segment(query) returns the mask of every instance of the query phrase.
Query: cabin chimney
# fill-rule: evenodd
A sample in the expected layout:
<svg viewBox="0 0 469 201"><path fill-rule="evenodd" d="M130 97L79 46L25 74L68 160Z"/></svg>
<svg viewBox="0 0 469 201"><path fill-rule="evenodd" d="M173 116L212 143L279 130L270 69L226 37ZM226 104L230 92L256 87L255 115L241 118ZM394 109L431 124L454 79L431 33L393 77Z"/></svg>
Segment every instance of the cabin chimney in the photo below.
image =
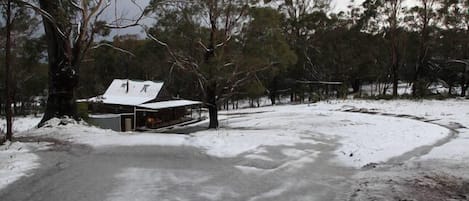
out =
<svg viewBox="0 0 469 201"><path fill-rule="evenodd" d="M126 93L130 92L129 91L129 81L127 78L126 89Z"/></svg>

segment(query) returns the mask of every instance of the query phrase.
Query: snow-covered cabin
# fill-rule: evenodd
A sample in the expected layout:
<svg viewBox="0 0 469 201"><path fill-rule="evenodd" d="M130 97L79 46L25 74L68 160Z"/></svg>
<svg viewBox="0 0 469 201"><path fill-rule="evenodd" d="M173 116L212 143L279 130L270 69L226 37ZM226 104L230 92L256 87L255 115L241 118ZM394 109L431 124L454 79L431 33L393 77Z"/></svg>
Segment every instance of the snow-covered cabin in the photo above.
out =
<svg viewBox="0 0 469 201"><path fill-rule="evenodd" d="M92 98L79 100L79 102L88 103L88 110L90 121L98 126L119 131L145 131L157 129L183 123L185 124L191 121L196 121L200 119L200 110L202 103L198 101L186 100L173 100L165 87L165 82L143 81L124 79L115 79L103 94Z"/></svg>

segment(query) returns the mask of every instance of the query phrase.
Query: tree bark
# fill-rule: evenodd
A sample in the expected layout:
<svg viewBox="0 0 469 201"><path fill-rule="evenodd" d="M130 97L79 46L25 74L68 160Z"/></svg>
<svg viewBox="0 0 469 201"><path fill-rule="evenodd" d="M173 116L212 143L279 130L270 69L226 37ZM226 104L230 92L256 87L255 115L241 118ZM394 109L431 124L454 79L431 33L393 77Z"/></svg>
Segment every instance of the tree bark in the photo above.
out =
<svg viewBox="0 0 469 201"><path fill-rule="evenodd" d="M270 97L271 103L271 105L275 105L276 103L276 98L275 94L270 94L269 99Z"/></svg>
<svg viewBox="0 0 469 201"><path fill-rule="evenodd" d="M11 107L10 82L11 77L10 68L11 62L10 64L11 56L11 31L12 27L11 18L11 0L8 0L7 7L6 16L7 14L6 25L6 36L5 57L5 98L6 102L5 107L7 129L5 139L9 141L13 140L12 139L12 111Z"/></svg>
<svg viewBox="0 0 469 201"><path fill-rule="evenodd" d="M392 36L394 37L393 41L392 54L392 71L393 93L393 97L397 97L398 95L398 83L399 77L398 79L399 63L399 55L398 44L397 39L394 38L397 36Z"/></svg>
<svg viewBox="0 0 469 201"><path fill-rule="evenodd" d="M215 84L212 84L208 86L207 91L207 106L209 110L209 117L210 121L209 124L209 128L218 128L219 124L218 119L218 110L216 98L216 86L213 85Z"/></svg>
<svg viewBox="0 0 469 201"><path fill-rule="evenodd" d="M418 60L416 66L416 70L414 76L412 90L413 88L413 96L416 97L420 97L424 95L425 91L421 91L424 90L424 86L425 84L421 77L421 76L423 69L427 64L427 47L428 29L430 17L428 15L429 9L429 2L425 1L423 1L423 10L424 8L422 31L421 29L420 39L420 43Z"/></svg>
<svg viewBox="0 0 469 201"><path fill-rule="evenodd" d="M463 76L462 75L461 90L461 97L465 97L466 96L466 92L468 88L469 81L468 80L467 75L469 72L466 72L466 69L469 68L469 65L466 65L464 69Z"/></svg>
<svg viewBox="0 0 469 201"><path fill-rule="evenodd" d="M393 92L393 97L397 97L398 95L398 81L399 59L399 50L398 29L398 15L401 3L402 3L401 0L392 0L394 1L390 1L391 7L391 16L390 20L391 28L391 54L392 63L391 70L392 74Z"/></svg>
<svg viewBox="0 0 469 201"><path fill-rule="evenodd" d="M468 88L468 85L467 84L463 84L462 86L461 97L465 97L466 96L466 92Z"/></svg>
<svg viewBox="0 0 469 201"><path fill-rule="evenodd" d="M276 100L278 87L278 78L276 75L273 79L271 85L272 83L271 88L269 93L269 97L271 101L271 104L274 105L276 104Z"/></svg>
<svg viewBox="0 0 469 201"><path fill-rule="evenodd" d="M59 21L65 17L61 15L59 1L43 0L39 0L41 8L50 14L57 22L57 24L52 23L51 21L43 17L43 21L48 49L49 71L48 92L48 96L45 113L39 125L42 126L47 121L53 118L64 118L66 117L78 120L75 94L75 90L78 84L77 63L73 63L73 58L72 49L68 39L60 35L58 30L63 28Z"/></svg>
<svg viewBox="0 0 469 201"><path fill-rule="evenodd" d="M396 97L398 96L398 67L393 67L393 96Z"/></svg>
<svg viewBox="0 0 469 201"><path fill-rule="evenodd" d="M205 65L209 66L209 78L207 82L206 91L206 96L209 112L209 120L210 118L209 128L218 128L219 125L218 120L218 116L217 93L217 83L216 79L217 79L214 75L216 69L213 69L213 60L215 56L215 37L217 30L216 18L217 18L216 14L217 4L216 2L212 2L209 6L210 28L210 32L208 48L205 52L204 59Z"/></svg>

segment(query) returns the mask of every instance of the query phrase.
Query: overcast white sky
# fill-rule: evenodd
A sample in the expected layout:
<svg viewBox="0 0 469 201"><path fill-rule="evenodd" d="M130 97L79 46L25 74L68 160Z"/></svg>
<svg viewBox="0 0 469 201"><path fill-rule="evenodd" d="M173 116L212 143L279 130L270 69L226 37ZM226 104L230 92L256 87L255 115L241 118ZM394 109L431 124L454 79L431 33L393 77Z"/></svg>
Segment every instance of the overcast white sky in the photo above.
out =
<svg viewBox="0 0 469 201"><path fill-rule="evenodd" d="M338 10L342 10L346 9L349 4L350 4L350 0L333 0L333 7L334 7ZM129 0L120 0L118 1L120 5L119 6L126 8L131 8L133 7L131 1ZM142 6L147 6L150 0L136 0L136 2ZM355 0L355 3L359 4L363 2L365 0Z"/></svg>
<svg viewBox="0 0 469 201"><path fill-rule="evenodd" d="M117 1L121 10L122 9L123 9L129 12L129 14L138 15L139 11L140 10L136 9L132 2L129 0L119 0ZM332 3L332 7L336 10L346 10L347 6L351 4L351 0L333 0ZM139 5L143 7L147 6L150 0L136 0L136 1ZM354 3L358 5L359 4L360 4L365 1L363 0L354 0ZM407 3L405 4L414 4L415 0L408 0L406 1ZM114 12L114 9L109 9L109 12Z"/></svg>
<svg viewBox="0 0 469 201"><path fill-rule="evenodd" d="M118 12L122 13L129 17L134 17L138 16L140 12L138 8L129 0L117 0L118 4L118 9L117 7ZM111 35L114 36L114 35L129 34L141 34L141 28L139 27L133 27L135 28L130 28L123 30L114 30ZM347 6L350 5L350 0L333 0L333 5L334 10L343 10L347 9ZM114 6L112 9L108 9L108 12L106 18L112 19L116 18L114 16L115 11ZM147 6L150 0L136 0L137 3L142 7L143 7ZM363 2L365 0L355 0L355 3L359 4ZM150 19L149 19L145 21L148 25L152 23Z"/></svg>
<svg viewBox="0 0 469 201"><path fill-rule="evenodd" d="M129 0L114 0L119 3L117 10L122 13L129 17L137 17L141 11ZM351 0L332 0L332 6L335 12L336 11L346 10L347 6L351 4ZM114 30L111 35L132 34L141 34L141 27L135 27L123 30ZM111 8L113 9L108 9L107 17L110 19L114 19L115 8ZM141 7L147 6L150 0L135 0ZM362 3L365 0L355 0L354 3L358 5ZM407 4L414 4L415 0L406 0ZM151 18L144 21L147 25L152 23Z"/></svg>

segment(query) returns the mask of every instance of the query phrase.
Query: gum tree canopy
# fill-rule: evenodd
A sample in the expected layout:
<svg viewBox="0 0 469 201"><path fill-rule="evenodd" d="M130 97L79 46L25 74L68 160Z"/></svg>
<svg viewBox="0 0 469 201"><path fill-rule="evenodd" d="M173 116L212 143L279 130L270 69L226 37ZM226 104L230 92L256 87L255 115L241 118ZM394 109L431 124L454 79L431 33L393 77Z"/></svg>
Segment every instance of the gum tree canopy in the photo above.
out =
<svg viewBox="0 0 469 201"><path fill-rule="evenodd" d="M294 61L296 57L289 47L280 31L280 14L274 10L255 9L260 0L234 0L230 1L220 0L173 1L152 0L147 10L154 14L157 22L147 33L150 39L165 47L169 54L168 59L175 67L194 76L196 80L194 84L202 94L202 98L208 108L210 121L209 128L218 128L218 106L230 98L239 94L241 89L254 80L258 80L258 74L264 71L282 67ZM274 19L267 20L268 16Z"/></svg>
<svg viewBox="0 0 469 201"><path fill-rule="evenodd" d="M125 28L137 25L143 14L131 20L125 19L115 19L110 23L100 19L105 10L111 6L111 1L107 0L39 0L40 7L24 1L21 2L26 6L30 7L34 10L42 15L45 33L48 49L49 75L49 80L48 97L45 114L39 126L43 125L46 121L55 117L60 118L68 117L78 120L79 118L77 113L75 91L78 85L80 65L81 62L90 48L100 47L100 44L95 44L94 39L96 35L104 36L109 34L111 29ZM134 5L139 8L137 4Z"/></svg>

